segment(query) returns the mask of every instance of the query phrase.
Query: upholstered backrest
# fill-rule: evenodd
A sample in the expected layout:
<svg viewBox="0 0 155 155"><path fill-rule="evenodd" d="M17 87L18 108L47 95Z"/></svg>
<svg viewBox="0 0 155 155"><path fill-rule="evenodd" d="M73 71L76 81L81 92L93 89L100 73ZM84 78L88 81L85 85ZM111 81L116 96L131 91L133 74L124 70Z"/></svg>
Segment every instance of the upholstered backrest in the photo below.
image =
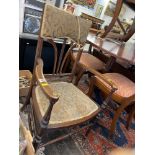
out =
<svg viewBox="0 0 155 155"><path fill-rule="evenodd" d="M83 19L80 17L75 16L65 11L55 7L48 4L46 4L44 10L42 22L41 31L40 33L41 37L46 38L62 38L66 37L71 39L76 42L81 44L85 42L87 38L88 33L92 23L91 21Z"/></svg>

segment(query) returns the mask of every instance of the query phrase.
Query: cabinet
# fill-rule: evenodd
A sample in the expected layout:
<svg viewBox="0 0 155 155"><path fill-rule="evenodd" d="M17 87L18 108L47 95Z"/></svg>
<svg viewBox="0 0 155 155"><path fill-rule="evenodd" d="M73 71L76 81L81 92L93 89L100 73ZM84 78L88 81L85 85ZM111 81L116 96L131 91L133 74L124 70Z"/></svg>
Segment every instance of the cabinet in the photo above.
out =
<svg viewBox="0 0 155 155"><path fill-rule="evenodd" d="M20 38L19 39L19 69L22 70L28 70L32 71L33 69L35 54L37 44L37 40L28 39ZM44 63L44 73L49 74L47 73L52 73L54 62L54 50L52 46L47 42L44 41L43 46L42 54L42 58ZM62 43L56 43L58 50L59 54L58 53L58 57L59 55L61 51ZM63 53L66 53L69 47L68 43L65 48L65 52Z"/></svg>

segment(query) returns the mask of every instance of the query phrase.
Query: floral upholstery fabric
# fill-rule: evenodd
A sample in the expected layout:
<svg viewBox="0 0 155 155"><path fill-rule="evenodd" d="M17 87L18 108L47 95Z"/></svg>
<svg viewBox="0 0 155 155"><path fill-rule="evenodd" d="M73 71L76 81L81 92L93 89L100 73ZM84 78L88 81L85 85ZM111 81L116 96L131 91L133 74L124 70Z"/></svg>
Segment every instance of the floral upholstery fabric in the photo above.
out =
<svg viewBox="0 0 155 155"><path fill-rule="evenodd" d="M61 38L68 37L76 42L81 44L85 42L87 38L88 33L92 23L91 21L75 16L65 11L55 7L48 4L46 4L44 10L44 12L42 22L41 33L41 37L54 38Z"/></svg>

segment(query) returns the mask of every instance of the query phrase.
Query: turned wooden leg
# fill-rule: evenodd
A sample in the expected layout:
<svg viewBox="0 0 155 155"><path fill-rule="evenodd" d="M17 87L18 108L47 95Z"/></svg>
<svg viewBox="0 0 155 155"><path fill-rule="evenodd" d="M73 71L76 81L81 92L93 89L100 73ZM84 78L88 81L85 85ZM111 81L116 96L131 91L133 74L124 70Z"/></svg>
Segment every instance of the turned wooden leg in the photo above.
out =
<svg viewBox="0 0 155 155"><path fill-rule="evenodd" d="M128 117L127 122L126 128L129 129L131 123L134 115L135 113L135 106L134 104L130 112Z"/></svg>
<svg viewBox="0 0 155 155"><path fill-rule="evenodd" d="M33 144L35 151L38 149L42 141L42 138L45 134L47 130L51 114L54 103L58 102L57 101L57 100L53 102L53 100L52 102L51 100L47 110L46 111L42 119L39 123L39 127L38 128L34 128L36 129L35 132L36 130L34 137ZM35 120L34 121L35 123Z"/></svg>
<svg viewBox="0 0 155 155"><path fill-rule="evenodd" d="M35 150L35 153L39 147L41 143L41 138L42 140L41 136L37 135L34 137L32 144L33 142L33 146Z"/></svg>

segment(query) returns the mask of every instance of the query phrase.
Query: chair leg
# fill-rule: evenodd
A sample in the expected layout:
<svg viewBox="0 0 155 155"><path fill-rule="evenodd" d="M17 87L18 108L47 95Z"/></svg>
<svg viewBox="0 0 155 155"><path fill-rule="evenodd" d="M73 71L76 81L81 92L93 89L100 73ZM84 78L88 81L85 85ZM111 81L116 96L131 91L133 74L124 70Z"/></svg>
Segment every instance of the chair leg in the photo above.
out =
<svg viewBox="0 0 155 155"><path fill-rule="evenodd" d="M76 78L74 83L77 87L78 83L83 75L85 71L84 69L81 69Z"/></svg>
<svg viewBox="0 0 155 155"><path fill-rule="evenodd" d="M130 112L128 117L127 122L126 128L129 129L131 123L134 115L135 113L135 106L134 104Z"/></svg>
<svg viewBox="0 0 155 155"><path fill-rule="evenodd" d="M116 123L119 117L123 111L129 104L124 104L120 105L120 106L117 110L114 115L114 117L112 121L112 123L110 129L109 136L112 137L113 136L116 125Z"/></svg>
<svg viewBox="0 0 155 155"><path fill-rule="evenodd" d="M32 141L33 145L33 146L35 150L35 152L38 150L39 146L41 143L41 137L37 135L36 137L35 135L33 142Z"/></svg>
<svg viewBox="0 0 155 155"><path fill-rule="evenodd" d="M91 98L94 91L95 85L94 81L94 77L91 77L90 82L89 90L87 94L90 98Z"/></svg>

